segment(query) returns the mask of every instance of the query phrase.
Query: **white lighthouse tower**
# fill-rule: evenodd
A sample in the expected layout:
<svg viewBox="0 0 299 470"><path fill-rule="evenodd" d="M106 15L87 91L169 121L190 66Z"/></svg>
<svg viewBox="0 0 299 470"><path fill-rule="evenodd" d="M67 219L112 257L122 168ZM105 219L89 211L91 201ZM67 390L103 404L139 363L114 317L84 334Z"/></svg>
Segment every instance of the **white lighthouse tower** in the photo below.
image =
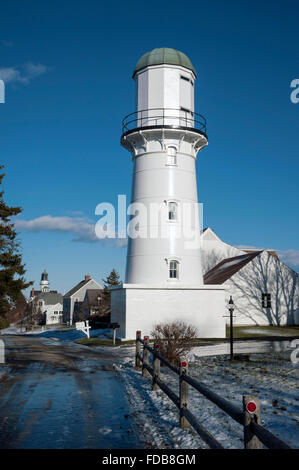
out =
<svg viewBox="0 0 299 470"><path fill-rule="evenodd" d="M195 164L198 154L208 143L205 118L194 111L194 91L196 71L186 55L174 49L160 48L147 53L139 59L133 74L135 83L136 111L123 120L121 144L131 152L133 164L133 179L130 215L131 215L125 284L120 288L113 288L111 298L111 319L120 323L120 335L125 338L133 338L137 329L148 335L156 323L181 320L196 326L200 337L224 337L224 290L218 286L204 286L201 266L199 214Z"/></svg>
<svg viewBox="0 0 299 470"><path fill-rule="evenodd" d="M48 273L44 270L41 275L40 288L42 293L43 292L50 292L49 285L48 277Z"/></svg>

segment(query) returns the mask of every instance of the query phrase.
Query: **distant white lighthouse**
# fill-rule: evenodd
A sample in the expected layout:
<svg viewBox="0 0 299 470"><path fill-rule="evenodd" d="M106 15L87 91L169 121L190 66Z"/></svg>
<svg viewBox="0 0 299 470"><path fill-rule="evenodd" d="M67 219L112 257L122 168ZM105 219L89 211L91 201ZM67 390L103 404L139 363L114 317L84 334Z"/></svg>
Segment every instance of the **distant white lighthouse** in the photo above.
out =
<svg viewBox="0 0 299 470"><path fill-rule="evenodd" d="M198 327L198 336L225 337L223 314L224 310L224 288L203 285L199 240L200 234L197 187L195 166L198 152L208 144L205 118L194 111L194 91L196 71L186 55L174 49L160 48L147 53L139 59L133 74L135 84L136 110L123 120L121 144L131 152L134 167L131 203L133 208L132 216L138 214L134 235L129 241L128 247L125 284L120 288L112 289L111 312L112 320L121 323L120 335L127 338L134 337L137 329L149 334L155 323L180 319Z"/></svg>
<svg viewBox="0 0 299 470"><path fill-rule="evenodd" d="M40 288L41 292L50 292L49 286L48 275L47 271L45 270L44 270L41 275Z"/></svg>

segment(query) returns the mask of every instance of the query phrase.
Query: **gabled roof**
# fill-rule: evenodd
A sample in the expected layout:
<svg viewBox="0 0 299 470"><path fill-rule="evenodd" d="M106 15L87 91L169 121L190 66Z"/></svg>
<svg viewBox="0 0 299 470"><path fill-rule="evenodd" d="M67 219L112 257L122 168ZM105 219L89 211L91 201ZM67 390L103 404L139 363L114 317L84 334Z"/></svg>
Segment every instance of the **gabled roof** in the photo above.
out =
<svg viewBox="0 0 299 470"><path fill-rule="evenodd" d="M89 283L91 279L87 279L89 280L83 280L81 281L75 286L64 295L64 297L69 297L71 296L84 286Z"/></svg>
<svg viewBox="0 0 299 470"><path fill-rule="evenodd" d="M271 250L267 249L263 251L266 251L273 256L278 259L279 259L279 258L275 250ZM243 251L247 253L251 253L256 251L257 250L245 248L244 249L242 248Z"/></svg>
<svg viewBox="0 0 299 470"><path fill-rule="evenodd" d="M54 292L40 292L37 297L37 300L42 300L44 301L46 305L55 305L59 303L63 304L62 303L62 295Z"/></svg>
<svg viewBox="0 0 299 470"><path fill-rule="evenodd" d="M256 252L225 259L218 264L204 275L204 284L222 284L262 252L263 251L256 251Z"/></svg>
<svg viewBox="0 0 299 470"><path fill-rule="evenodd" d="M102 286L93 279L91 278L88 279L85 279L81 281L74 287L63 296L65 297L69 297L76 293L78 291L83 287L85 286L92 281L99 286L100 289L101 287ZM92 290L94 289L89 289Z"/></svg>
<svg viewBox="0 0 299 470"><path fill-rule="evenodd" d="M98 303L98 297L102 297L102 294L103 290L101 289L87 289L86 292L84 300L84 302L88 302L89 305L97 305Z"/></svg>
<svg viewBox="0 0 299 470"><path fill-rule="evenodd" d="M202 230L201 231L201 236L206 240L216 240L221 242L225 244L227 244L226 243L222 241L210 227L207 227ZM210 238L207 238L208 237Z"/></svg>
<svg viewBox="0 0 299 470"><path fill-rule="evenodd" d="M33 296L31 297L35 297L42 293L51 293L56 294L58 293L57 290L51 290L46 292L40 291L42 290L37 290L33 289Z"/></svg>

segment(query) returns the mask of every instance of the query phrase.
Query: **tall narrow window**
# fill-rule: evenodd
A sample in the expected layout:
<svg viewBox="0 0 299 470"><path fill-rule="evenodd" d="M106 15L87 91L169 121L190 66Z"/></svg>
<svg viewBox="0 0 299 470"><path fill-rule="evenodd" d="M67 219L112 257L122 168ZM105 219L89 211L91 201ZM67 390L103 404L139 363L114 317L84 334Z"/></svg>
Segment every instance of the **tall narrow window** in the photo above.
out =
<svg viewBox="0 0 299 470"><path fill-rule="evenodd" d="M267 293L262 293L262 308L271 308L271 294Z"/></svg>
<svg viewBox="0 0 299 470"><path fill-rule="evenodd" d="M174 260L171 260L169 264L169 278L172 279L178 279L178 261Z"/></svg>
<svg viewBox="0 0 299 470"><path fill-rule="evenodd" d="M180 105L182 110L187 111L191 110L192 108L191 95L191 88L193 89L191 85L190 81L191 80L186 77L181 76L180 85Z"/></svg>
<svg viewBox="0 0 299 470"><path fill-rule="evenodd" d="M168 205L168 220L177 220L177 203L175 202L169 202Z"/></svg>
<svg viewBox="0 0 299 470"><path fill-rule="evenodd" d="M177 163L177 149L175 147L171 146L170 145L167 149L168 158L167 163L170 165L176 165Z"/></svg>

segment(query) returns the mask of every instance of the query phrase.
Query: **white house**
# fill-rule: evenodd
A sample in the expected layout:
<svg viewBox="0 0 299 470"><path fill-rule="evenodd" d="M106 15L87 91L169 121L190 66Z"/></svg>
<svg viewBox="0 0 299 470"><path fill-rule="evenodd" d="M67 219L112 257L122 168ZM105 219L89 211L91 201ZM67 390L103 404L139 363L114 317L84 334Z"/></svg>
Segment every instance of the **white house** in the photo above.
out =
<svg viewBox="0 0 299 470"><path fill-rule="evenodd" d="M103 288L98 282L93 279L87 274L84 279L81 281L63 296L63 319L64 323L74 324L73 323L75 320L75 314L79 311L80 307L84 301L87 290L102 290Z"/></svg>
<svg viewBox="0 0 299 470"><path fill-rule="evenodd" d="M31 290L29 302L31 303L33 316L40 315L43 322L47 325L62 323L62 295L55 291L49 289L48 273L44 270L41 276L40 287L39 291L33 289Z"/></svg>
<svg viewBox="0 0 299 470"><path fill-rule="evenodd" d="M235 325L290 325L299 324L299 312L298 308L299 292L299 275L279 260L276 253L272 250L241 250L225 243L208 227L201 233L202 243L202 254L204 270L204 282L210 285L223 285L226 289L226 303L232 295L235 306Z"/></svg>
<svg viewBox="0 0 299 470"><path fill-rule="evenodd" d="M42 292L37 295L35 299L36 307L36 311L41 313L46 324L47 325L59 324L62 323L63 310L62 307L62 295L57 293L51 292Z"/></svg>

